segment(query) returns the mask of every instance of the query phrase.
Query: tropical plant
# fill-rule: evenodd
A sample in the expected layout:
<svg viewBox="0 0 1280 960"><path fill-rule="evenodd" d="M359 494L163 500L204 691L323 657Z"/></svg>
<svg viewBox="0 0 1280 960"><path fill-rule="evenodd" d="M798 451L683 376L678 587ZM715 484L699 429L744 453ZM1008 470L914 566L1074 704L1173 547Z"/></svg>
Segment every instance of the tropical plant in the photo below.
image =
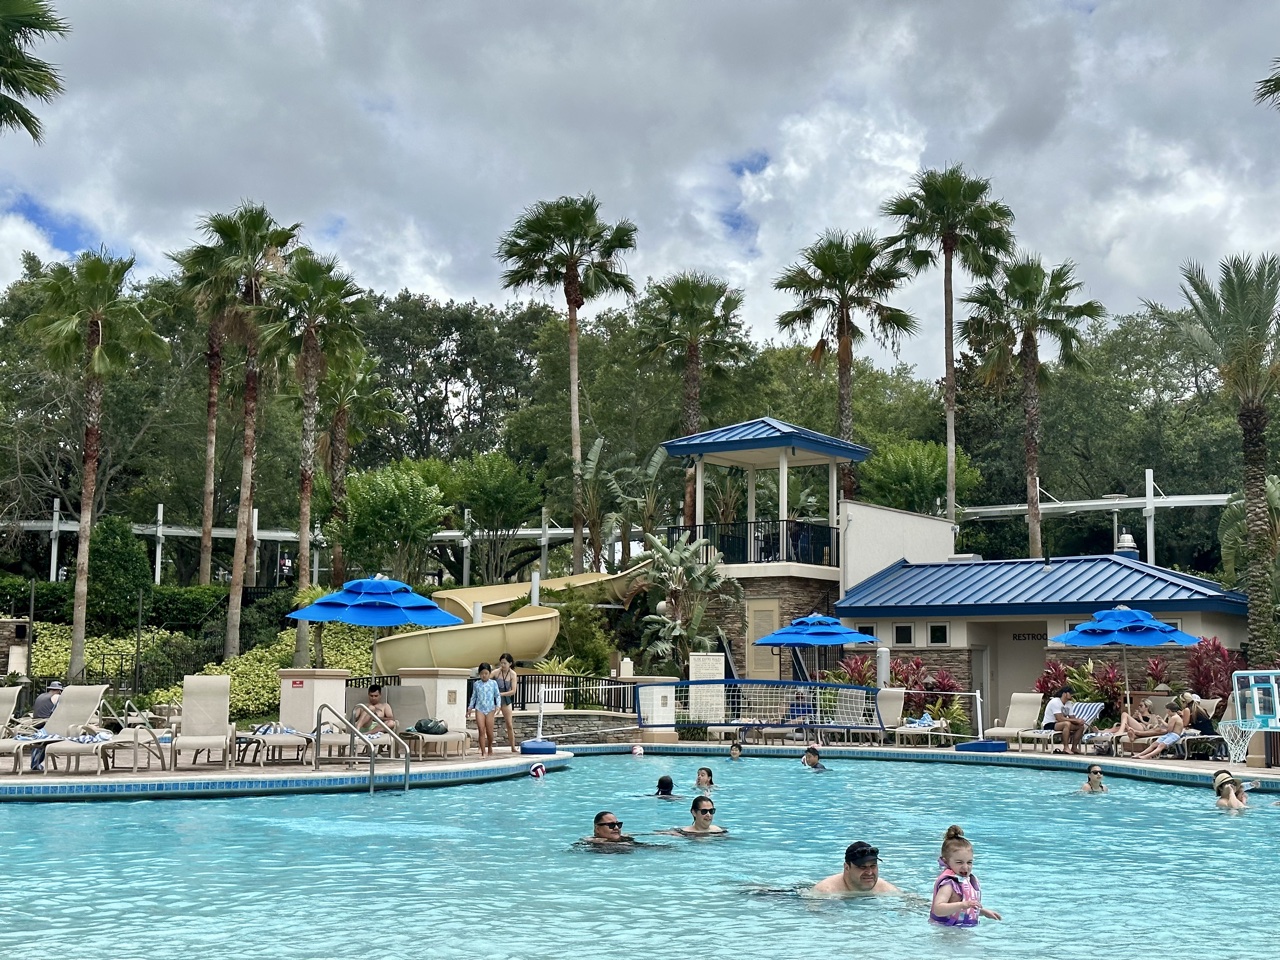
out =
<svg viewBox="0 0 1280 960"><path fill-rule="evenodd" d="M701 395L704 373L736 365L743 359L746 340L739 312L743 302L743 291L730 288L726 281L700 272L686 271L668 277L652 288L657 300L656 309L646 312L640 329L641 343L651 356L668 362L681 373L683 392L681 411L681 430L686 436L698 433L702 424ZM684 524L694 525L696 501L695 470L691 464L685 471Z"/></svg>
<svg viewBox="0 0 1280 960"><path fill-rule="evenodd" d="M971 732L971 722L967 711L964 705L959 699L951 697L941 697L926 706L932 720L943 722L948 732L956 736L968 736Z"/></svg>
<svg viewBox="0 0 1280 960"><path fill-rule="evenodd" d="M1226 649L1216 636L1203 639L1192 647L1187 659L1187 676L1192 690L1205 699L1224 698L1233 694L1232 673L1245 669L1244 659L1237 653ZM1255 664L1261 666L1272 666L1272 664Z"/></svg>
<svg viewBox="0 0 1280 960"><path fill-rule="evenodd" d="M839 662L839 666L849 678L848 682L856 685L874 687L877 679L877 665L874 657L866 654L856 654L844 658Z"/></svg>
<svg viewBox="0 0 1280 960"><path fill-rule="evenodd" d="M82 382L84 401L84 430L81 451L81 491L73 609L70 676L75 681L83 671L91 530L101 446L103 401L107 377L133 367L137 356L166 356L169 347L155 334L135 301L124 293L124 286L135 259L113 257L105 250L83 252L69 264L52 264L35 282L45 298L43 308L28 321L54 367L76 371Z"/></svg>
<svg viewBox="0 0 1280 960"><path fill-rule="evenodd" d="M565 196L553 201L541 201L526 209L509 231L500 239L496 256L507 268L501 278L505 289L537 288L563 290L568 316L568 352L571 458L573 490L573 524L572 567L574 574L583 572L583 505L581 432L579 406L579 338L578 311L589 299L615 291L634 295L634 284L622 269L622 255L636 247L636 225L625 219L610 225L599 218L599 202L592 194L574 198Z"/></svg>
<svg viewBox="0 0 1280 960"><path fill-rule="evenodd" d="M956 257L971 276L988 277L994 272L998 256L1009 254L1013 248L1012 225L1015 217L1007 205L990 197L991 183L987 179L970 176L958 163L943 170L923 170L913 178L911 191L892 197L882 205L881 214L898 222L898 233L886 241L900 259L917 273L937 264L940 252L943 266L944 326L944 394L947 458L946 517L954 523L956 515L956 448L955 429L956 397L953 300L953 262Z"/></svg>
<svg viewBox="0 0 1280 960"><path fill-rule="evenodd" d="M1034 685L1032 690L1045 696L1056 696L1058 691L1069 684L1066 666L1059 660L1052 658L1046 658L1044 669Z"/></svg>
<svg viewBox="0 0 1280 960"><path fill-rule="evenodd" d="M605 631L605 619L587 592L579 589L571 589L563 592L554 605L560 616L557 637L551 652L552 657L558 656L580 665L585 675L608 677L613 650Z"/></svg>
<svg viewBox="0 0 1280 960"><path fill-rule="evenodd" d="M591 676L590 671L574 657L549 656L534 663L533 668L534 672L548 675Z"/></svg>
<svg viewBox="0 0 1280 960"><path fill-rule="evenodd" d="M872 338L897 350L901 337L914 335L919 325L911 315L884 302L904 281L908 274L888 255L886 243L867 230L852 234L830 229L800 253L800 260L786 268L774 282L775 289L794 295L798 305L778 316L777 326L784 331L799 329L807 332L820 320L824 323L810 358L818 364L833 347L837 358L837 418L840 439L852 441L852 386L853 348L866 339L867 332L854 321L857 313L865 314ZM847 466L842 467L844 496L852 496L852 474Z"/></svg>
<svg viewBox="0 0 1280 960"><path fill-rule="evenodd" d="M929 678L929 671L921 657L917 656L911 659L893 658L890 662L890 686L908 691L904 697L904 713L918 716L923 709L926 702L925 693Z"/></svg>
<svg viewBox="0 0 1280 960"><path fill-rule="evenodd" d="M731 606L743 602L743 590L737 580L723 576L719 568L721 557L704 538L691 541L686 531L670 547L651 534L644 535L648 550L637 559L651 562L633 579L626 601L627 606L640 594L656 590L662 597L661 611L644 617L645 631L642 638L642 648L646 656L657 661L672 661L683 670L687 665L690 653L709 650L716 639L724 636L721 628L704 621L710 608Z"/></svg>
<svg viewBox="0 0 1280 960"><path fill-rule="evenodd" d="M1056 347L1060 364L1065 369L1084 366L1077 353L1081 342L1079 325L1083 320L1101 318L1106 312L1100 301L1069 302L1084 285L1074 277L1074 266L1069 260L1046 271L1038 255L1024 254L999 264L995 278L976 287L961 300L972 308L969 317L960 323L960 337L981 356L979 371L988 384L1000 383L1017 368L1020 376L1024 415L1024 445L1029 556L1034 559L1043 557L1039 489L1040 469L1039 460L1041 421L1040 392L1048 371L1040 359L1040 344L1048 338Z"/></svg>
<svg viewBox="0 0 1280 960"><path fill-rule="evenodd" d="M273 278L278 274L301 225L280 226L263 205L246 201L230 213L207 214L198 224L205 241L174 257L184 270L185 284L207 299L208 309L220 313L228 334L241 342L246 349L243 389L243 441L239 498L224 651L225 657L234 657L240 650L240 623L253 502L259 392L260 323L267 290ZM213 399L212 358L210 395ZM210 414L216 415L216 406L211 406Z"/></svg>
<svg viewBox="0 0 1280 960"><path fill-rule="evenodd" d="M47 103L63 91L61 75L53 65L32 55L29 49L36 41L65 35L70 29L69 24L55 14L52 4L46 0L3 0L0 4L0 130L24 129L36 144L44 141L41 121L22 101L35 100Z"/></svg>
<svg viewBox="0 0 1280 960"><path fill-rule="evenodd" d="M583 516L586 544L591 556L591 568L593 572L600 572L605 559L604 543L607 528L611 535L615 522L614 513L610 511L611 486L609 473L604 467L602 461L604 437L595 440L583 464L582 473L582 490Z"/></svg>
<svg viewBox="0 0 1280 960"><path fill-rule="evenodd" d="M518 543L514 537L521 526L537 517L542 500L542 492L545 479L541 471L531 472L501 452L476 455L456 465L454 481L459 505L469 510L470 525L466 531L472 542L473 563L484 583L500 583L513 573L512 554Z"/></svg>
<svg viewBox="0 0 1280 960"><path fill-rule="evenodd" d="M704 482L706 486L706 513L711 523L726 524L736 522L742 514L745 505L747 490L742 468L728 467L710 474L704 473Z"/></svg>
<svg viewBox="0 0 1280 960"><path fill-rule="evenodd" d="M1255 102L1280 109L1280 57L1272 61L1272 73L1267 77L1257 82L1255 89Z"/></svg>
<svg viewBox="0 0 1280 960"><path fill-rule="evenodd" d="M643 536L655 534L661 520L667 513L668 496L662 481L663 468L669 459L663 447L657 447L650 455L643 467L624 467L609 473L610 490L617 505L617 518L622 528L623 555L622 560L624 566L628 564L632 525L637 526Z"/></svg>
<svg viewBox="0 0 1280 960"><path fill-rule="evenodd" d="M1153 690L1162 685L1169 686L1172 674L1170 664L1166 657L1157 656L1146 659L1144 670L1144 679L1148 689Z"/></svg>
<svg viewBox="0 0 1280 960"><path fill-rule="evenodd" d="M1280 385L1280 259L1270 254L1255 258L1238 254L1221 261L1216 288L1198 263L1188 263L1183 269L1183 292L1190 314L1170 315L1154 304L1149 307L1165 318L1192 352L1216 369L1221 380L1221 390L1233 403L1242 435L1243 486L1247 531L1245 550L1248 594L1248 653L1251 664L1272 663L1280 653L1274 621L1272 580L1276 557L1269 531L1266 485L1268 404Z"/></svg>
<svg viewBox="0 0 1280 960"><path fill-rule="evenodd" d="M270 299L261 328L261 346L263 354L292 369L301 393L301 442L300 446L297 587L300 591L309 587L311 567L311 515L318 440L319 386L330 359L341 360L360 347L357 319L369 309L363 293L350 275L342 271L336 257L320 257L305 247L290 253L286 270L272 278ZM300 668L308 663L307 623L298 621L293 665Z"/></svg>
<svg viewBox="0 0 1280 960"><path fill-rule="evenodd" d="M869 502L897 509L929 515L940 515L946 492L946 452L944 446L935 442L910 439L903 441L890 441L876 445L876 454L863 465L860 472L862 495ZM971 464L968 456L963 449L957 451L956 483L958 497L965 498L981 484L982 476Z"/></svg>
<svg viewBox="0 0 1280 960"><path fill-rule="evenodd" d="M1248 527L1244 499L1242 493L1232 493L1220 516L1218 534L1222 558L1223 571L1228 585L1233 584L1247 571ZM1272 591L1273 603L1280 604L1280 477L1268 474L1266 481L1267 534L1264 543L1264 549L1278 559L1272 570Z"/></svg>

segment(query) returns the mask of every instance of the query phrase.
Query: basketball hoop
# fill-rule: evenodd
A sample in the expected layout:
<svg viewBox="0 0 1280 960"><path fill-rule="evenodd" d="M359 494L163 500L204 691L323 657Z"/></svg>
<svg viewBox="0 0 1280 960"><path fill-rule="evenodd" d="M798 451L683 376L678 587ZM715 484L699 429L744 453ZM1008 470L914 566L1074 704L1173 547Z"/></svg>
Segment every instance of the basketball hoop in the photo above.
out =
<svg viewBox="0 0 1280 960"><path fill-rule="evenodd" d="M1219 725L1219 733L1227 746L1230 761L1236 764L1243 763L1247 755L1250 741L1252 737L1263 725L1261 721L1256 719L1222 721Z"/></svg>

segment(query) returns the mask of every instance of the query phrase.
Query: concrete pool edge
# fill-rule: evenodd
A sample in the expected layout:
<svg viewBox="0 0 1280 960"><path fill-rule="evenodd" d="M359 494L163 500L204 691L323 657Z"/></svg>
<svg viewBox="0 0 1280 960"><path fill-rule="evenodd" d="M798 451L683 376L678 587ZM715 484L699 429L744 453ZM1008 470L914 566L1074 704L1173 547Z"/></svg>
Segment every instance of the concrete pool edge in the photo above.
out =
<svg viewBox="0 0 1280 960"><path fill-rule="evenodd" d="M1015 767L1084 774L1088 766L1096 764L1109 776L1177 786L1212 787L1213 769L1227 769L1244 781L1259 780L1258 793L1280 793L1280 771L1259 769L1223 761L1204 764L1204 769L1186 769L1185 762L1156 760L1141 762L1106 756L1075 756L1012 752L988 754L961 753L950 750L913 747L899 748L822 746L823 759L841 759ZM642 744L646 755L727 757L729 747L702 743L662 744ZM632 744L566 744L562 748L579 757L631 753ZM805 745L785 746L746 745L746 756L799 759Z"/></svg>
<svg viewBox="0 0 1280 960"><path fill-rule="evenodd" d="M128 774L126 779L116 775L25 774L0 781L0 803L182 799L200 799L316 793L369 792L368 773L349 770L337 772L298 767L286 771L243 767L199 773ZM416 764L409 773L410 789L441 787L528 776L529 768L541 762L550 773L566 770L573 755L562 750L553 755L513 755L489 760L427 765ZM377 792L402 790L404 779L403 766L380 767L375 777Z"/></svg>

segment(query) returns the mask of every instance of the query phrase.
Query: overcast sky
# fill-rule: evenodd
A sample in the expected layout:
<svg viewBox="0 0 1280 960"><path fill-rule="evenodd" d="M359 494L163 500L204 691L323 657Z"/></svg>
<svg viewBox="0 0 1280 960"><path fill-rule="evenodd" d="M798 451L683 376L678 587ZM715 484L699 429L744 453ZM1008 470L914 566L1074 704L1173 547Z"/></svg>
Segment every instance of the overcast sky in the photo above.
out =
<svg viewBox="0 0 1280 960"><path fill-rule="evenodd" d="M73 33L36 51L62 67L68 92L39 111L47 127L43 147L14 132L0 139L0 283L16 277L23 248L50 260L99 243L137 255L143 274L167 269L164 254L192 242L198 216L250 198L265 203L281 222L303 222L307 243L340 255L362 284L380 290L408 289L441 297L502 301L495 239L535 200L592 191L606 217L635 220L639 246L626 265L638 281L689 267L718 273L746 291L745 315L758 338L777 337L773 318L790 303L771 289L772 279L824 228L889 230L877 208L920 168L961 162L1014 208L1019 243L1052 261L1073 258L1090 294L1117 314L1134 310L1143 298L1177 303L1179 264L1191 257L1211 265L1229 252L1280 249L1280 113L1252 104L1253 85L1280 54L1280 5L1273 2L903 2L514 2L207 0L55 0ZM922 332L901 355L929 377L941 371L941 276L921 276L896 301L921 317Z"/></svg>

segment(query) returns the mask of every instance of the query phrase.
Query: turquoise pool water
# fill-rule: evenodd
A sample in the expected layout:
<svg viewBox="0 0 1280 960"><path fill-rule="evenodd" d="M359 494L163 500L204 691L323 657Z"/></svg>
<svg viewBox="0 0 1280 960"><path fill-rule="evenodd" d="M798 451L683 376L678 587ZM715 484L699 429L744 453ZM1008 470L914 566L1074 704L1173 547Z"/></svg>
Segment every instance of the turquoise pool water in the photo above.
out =
<svg viewBox="0 0 1280 960"><path fill-rule="evenodd" d="M609 756L576 759L571 769L548 777L399 793L195 801L0 806L0 840L8 883L0 941L0 957L72 958L468 958L728 958L1117 957L1186 950L1233 958L1266 941L1276 912L1267 899L1280 815L1268 797L1240 816L1214 810L1211 791L1112 780L1110 796L1078 796L1082 775L1020 769L834 760L826 774L810 774L795 760ZM598 809L612 809L633 833L688 823L688 802L664 802L647 795L665 772L689 798L697 767L704 763L715 770L717 822L732 831L729 839L699 842L661 836L631 854L604 856L573 849ZM930 891L941 834L954 821L973 839L985 903L1005 916L968 932L930 927L923 898ZM882 876L921 897L814 901L783 891L838 871L845 845L864 838L881 847Z"/></svg>

